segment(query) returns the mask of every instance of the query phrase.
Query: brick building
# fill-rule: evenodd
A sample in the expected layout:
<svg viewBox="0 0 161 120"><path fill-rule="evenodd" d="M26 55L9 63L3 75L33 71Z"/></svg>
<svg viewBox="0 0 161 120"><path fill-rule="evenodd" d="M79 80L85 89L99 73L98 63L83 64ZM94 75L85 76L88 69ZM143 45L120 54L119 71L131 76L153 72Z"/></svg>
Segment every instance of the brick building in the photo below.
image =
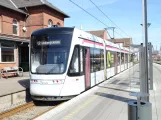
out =
<svg viewBox="0 0 161 120"><path fill-rule="evenodd" d="M118 44L124 47L125 47L129 48L130 46L130 44L134 43L132 42L132 38L123 38L113 39L109 39L108 34L107 36L107 32L104 28L104 30L100 30L90 31L86 31L92 34L97 36L98 37L103 38L101 39L107 40L116 44Z"/></svg>
<svg viewBox="0 0 161 120"><path fill-rule="evenodd" d="M114 43L117 44L118 44L124 47L129 48L132 43L133 45L132 38L120 38L118 39L110 39L109 41Z"/></svg>
<svg viewBox="0 0 161 120"><path fill-rule="evenodd" d="M3 67L19 66L23 67L26 70L28 70L29 62L29 49L28 45L30 40L30 36L32 32L38 29L49 27L53 25L65 26L64 25L64 19L69 17L69 16L54 6L46 0L0 0L0 69L5 68Z"/></svg>
<svg viewBox="0 0 161 120"><path fill-rule="evenodd" d="M86 31L92 34L105 40L107 40L108 39L107 32L105 29L104 30L100 30L90 31Z"/></svg>

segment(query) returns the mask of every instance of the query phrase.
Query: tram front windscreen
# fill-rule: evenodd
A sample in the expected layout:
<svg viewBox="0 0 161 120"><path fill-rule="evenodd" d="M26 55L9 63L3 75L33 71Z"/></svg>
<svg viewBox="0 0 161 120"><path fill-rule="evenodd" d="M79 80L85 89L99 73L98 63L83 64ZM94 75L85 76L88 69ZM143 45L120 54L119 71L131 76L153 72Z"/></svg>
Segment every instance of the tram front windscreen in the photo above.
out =
<svg viewBox="0 0 161 120"><path fill-rule="evenodd" d="M65 72L66 70L67 64L70 48L72 36L71 34L53 34L51 35L32 35L31 40L31 60L31 73L36 74L61 74Z"/></svg>

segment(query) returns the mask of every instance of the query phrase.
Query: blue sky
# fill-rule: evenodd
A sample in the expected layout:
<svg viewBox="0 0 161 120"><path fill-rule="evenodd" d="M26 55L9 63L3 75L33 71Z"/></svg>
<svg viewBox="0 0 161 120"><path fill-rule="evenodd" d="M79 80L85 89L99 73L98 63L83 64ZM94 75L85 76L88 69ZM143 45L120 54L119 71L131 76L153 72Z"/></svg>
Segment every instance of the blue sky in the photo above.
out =
<svg viewBox="0 0 161 120"><path fill-rule="evenodd" d="M130 36L132 37L133 41L133 43L139 44L139 43L143 42L142 37L142 28L140 24L142 23L142 0L92 0L106 15L124 31ZM65 26L76 26L74 27L80 28L80 24L81 25L83 26L83 30L97 30L104 29L106 26L101 23L76 6L68 0L47 0L50 2L55 6L57 7L66 13L71 17L67 19L65 19ZM155 48L159 49L161 44L161 6L161 0L148 0L148 22L152 25L148 28L149 32L149 41L150 43L151 41ZM90 13L99 19L107 25L107 26L111 27L116 26L110 22L90 1L91 0L71 0L76 3L82 7ZM122 35L121 36L116 33L115 34L117 38L125 37L129 37L127 35L122 32L117 28L116 27L116 32L117 32ZM112 32L110 29L109 32L112 37Z"/></svg>

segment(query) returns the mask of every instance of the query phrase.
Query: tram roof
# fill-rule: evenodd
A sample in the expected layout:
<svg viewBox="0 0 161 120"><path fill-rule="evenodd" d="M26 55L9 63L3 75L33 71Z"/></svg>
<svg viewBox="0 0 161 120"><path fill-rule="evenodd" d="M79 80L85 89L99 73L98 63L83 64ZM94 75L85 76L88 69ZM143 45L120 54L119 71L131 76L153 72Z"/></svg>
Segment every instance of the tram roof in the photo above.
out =
<svg viewBox="0 0 161 120"><path fill-rule="evenodd" d="M111 42L107 40L103 40L102 38L96 36L82 30L72 27L49 27L51 28L46 28L34 31L32 34L32 35L49 34L58 33L73 34L74 30L79 31L78 37L82 38L87 39L101 43L105 43L104 44L112 46L120 49L130 51L130 52L132 51L127 48L122 47L124 46L118 46L120 45Z"/></svg>
<svg viewBox="0 0 161 120"><path fill-rule="evenodd" d="M69 33L67 34L72 34L74 30L74 28L70 27L52 27L48 28L45 28L34 31L32 34L33 35L47 34L51 34L55 33L59 34L57 33L67 33L65 34Z"/></svg>

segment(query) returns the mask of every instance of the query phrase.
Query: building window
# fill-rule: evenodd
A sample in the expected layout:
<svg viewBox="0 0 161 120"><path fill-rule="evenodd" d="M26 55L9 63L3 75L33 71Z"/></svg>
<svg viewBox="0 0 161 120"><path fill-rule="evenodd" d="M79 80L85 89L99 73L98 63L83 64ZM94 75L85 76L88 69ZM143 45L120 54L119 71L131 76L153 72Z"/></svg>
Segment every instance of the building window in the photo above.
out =
<svg viewBox="0 0 161 120"><path fill-rule="evenodd" d="M10 43L1 43L1 62L14 62L14 48L15 50L14 44Z"/></svg>
<svg viewBox="0 0 161 120"><path fill-rule="evenodd" d="M15 20L13 20L13 34L18 35L18 22Z"/></svg>
<svg viewBox="0 0 161 120"><path fill-rule="evenodd" d="M48 19L48 27L52 27L53 23L54 22L50 19L49 21Z"/></svg>

